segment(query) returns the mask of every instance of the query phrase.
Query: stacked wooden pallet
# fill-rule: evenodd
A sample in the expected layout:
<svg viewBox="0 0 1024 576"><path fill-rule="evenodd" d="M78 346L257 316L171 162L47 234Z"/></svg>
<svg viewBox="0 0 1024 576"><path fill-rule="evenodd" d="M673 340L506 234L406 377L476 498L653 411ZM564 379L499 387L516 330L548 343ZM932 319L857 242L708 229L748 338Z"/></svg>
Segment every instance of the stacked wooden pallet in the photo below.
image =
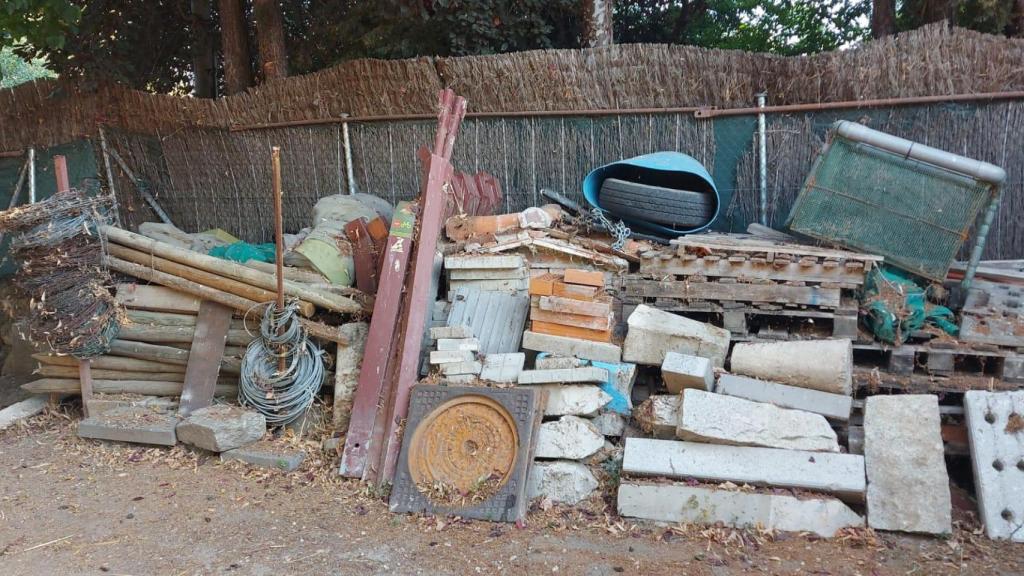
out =
<svg viewBox="0 0 1024 576"><path fill-rule="evenodd" d="M642 303L677 312L704 313L738 337L754 337L754 325L769 325L765 318L788 320L790 325L803 323L830 324L831 336L857 338L857 305L854 292L863 286L867 272L883 260L878 256L771 241L747 236L710 234L684 237L673 241L670 248L642 253L639 274L624 275L617 286L626 310ZM772 337L798 336L787 331L783 333L773 332Z"/></svg>
<svg viewBox="0 0 1024 576"><path fill-rule="evenodd" d="M530 319L532 332L603 342L611 342L614 325L614 318L612 298L604 293L605 277L603 272L567 268L562 275L550 273L530 278L529 289L531 300Z"/></svg>

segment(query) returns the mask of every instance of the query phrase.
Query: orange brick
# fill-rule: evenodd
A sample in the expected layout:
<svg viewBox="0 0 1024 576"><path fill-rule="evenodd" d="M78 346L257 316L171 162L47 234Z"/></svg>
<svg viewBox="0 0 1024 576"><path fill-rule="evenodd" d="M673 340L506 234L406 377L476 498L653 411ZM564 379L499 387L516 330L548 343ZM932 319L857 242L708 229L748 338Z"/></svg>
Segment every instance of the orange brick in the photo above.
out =
<svg viewBox="0 0 1024 576"><path fill-rule="evenodd" d="M553 285L557 280L556 276L550 274L546 274L542 276L532 277L529 284L529 295L546 296L552 295L553 291Z"/></svg>
<svg viewBox="0 0 1024 576"><path fill-rule="evenodd" d="M538 307L532 307L530 314L530 319L542 322L603 331L609 329L612 325L612 319L610 314L603 317L572 314L554 312L543 310Z"/></svg>
<svg viewBox="0 0 1024 576"><path fill-rule="evenodd" d="M577 269L565 269L564 282L571 284L590 286L600 288L604 288L604 274L599 271L588 271Z"/></svg>
<svg viewBox="0 0 1024 576"><path fill-rule="evenodd" d="M556 281L552 288L552 292L545 295L551 295L580 300L590 301L594 299L598 292L598 288L590 286L586 286L573 284L567 284L563 282Z"/></svg>
<svg viewBox="0 0 1024 576"><path fill-rule="evenodd" d="M568 326L540 321L531 321L531 330L538 333L595 341L606 342L611 342L612 330L593 330Z"/></svg>

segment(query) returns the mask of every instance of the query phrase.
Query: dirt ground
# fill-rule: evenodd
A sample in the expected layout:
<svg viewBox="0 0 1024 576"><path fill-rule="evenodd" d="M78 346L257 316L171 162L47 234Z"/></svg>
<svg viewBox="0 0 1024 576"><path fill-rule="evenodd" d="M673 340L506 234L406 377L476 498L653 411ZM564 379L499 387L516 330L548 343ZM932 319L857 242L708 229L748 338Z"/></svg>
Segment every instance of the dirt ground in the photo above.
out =
<svg viewBox="0 0 1024 576"><path fill-rule="evenodd" d="M213 455L183 448L150 448L78 439L75 433L76 408L62 407L0 434L0 573L7 575L121 574L177 576L199 574L271 575L296 574L575 574L594 576L622 574L686 575L795 574L875 576L953 574L1017 575L1024 573L1024 546L988 541L969 520L961 521L951 539L939 539L853 531L832 540L708 527L654 526L616 517L609 497L595 499L584 509L534 507L524 526L445 518L389 514L385 503L359 483L336 477L335 457L323 455L316 440L280 439L308 451L303 468L293 473L250 469L239 463L222 463Z"/></svg>

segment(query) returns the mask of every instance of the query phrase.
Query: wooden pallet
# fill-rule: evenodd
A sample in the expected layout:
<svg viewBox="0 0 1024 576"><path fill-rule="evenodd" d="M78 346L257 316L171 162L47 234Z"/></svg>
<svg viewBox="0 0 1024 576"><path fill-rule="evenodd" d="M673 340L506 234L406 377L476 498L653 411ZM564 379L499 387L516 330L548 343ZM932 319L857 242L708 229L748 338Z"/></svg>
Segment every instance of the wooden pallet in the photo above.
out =
<svg viewBox="0 0 1024 576"><path fill-rule="evenodd" d="M686 301L670 299L652 299L648 301L628 297L622 299L622 317L626 319L638 304L647 304L669 312L684 313L687 317L706 322L730 330L733 340L782 339L789 340L831 337L857 339L859 335L856 306L849 310L850 301L843 301L840 309L832 311L817 309L793 309L770 305L753 306L740 303L729 303Z"/></svg>
<svg viewBox="0 0 1024 576"><path fill-rule="evenodd" d="M898 347L891 347L876 343L854 343L855 364L899 377L926 378L931 380L944 379L978 378L989 382L996 380L1015 385L1024 384L1024 355L1001 349L981 349L960 343L942 342L925 345L904 344Z"/></svg>

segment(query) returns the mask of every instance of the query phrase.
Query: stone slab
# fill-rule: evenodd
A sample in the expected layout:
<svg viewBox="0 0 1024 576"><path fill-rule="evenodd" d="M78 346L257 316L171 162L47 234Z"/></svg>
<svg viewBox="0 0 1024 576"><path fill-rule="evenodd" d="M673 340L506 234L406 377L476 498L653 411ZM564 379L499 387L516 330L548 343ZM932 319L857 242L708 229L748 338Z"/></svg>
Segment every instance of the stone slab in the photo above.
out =
<svg viewBox="0 0 1024 576"><path fill-rule="evenodd" d="M299 450L289 449L275 445L272 441L262 441L250 445L234 449L221 453L220 457L222 461L238 460L257 467L279 470L286 472L292 472L300 466L306 454Z"/></svg>
<svg viewBox="0 0 1024 576"><path fill-rule="evenodd" d="M266 420L263 414L237 406L220 404L196 410L178 424L176 430L178 441L214 452L223 452L242 447L260 440L266 432Z"/></svg>
<svg viewBox="0 0 1024 576"><path fill-rule="evenodd" d="M588 467L578 462L560 461L552 461L548 462L538 461L531 466L527 486L527 497L531 500L535 498L548 498L553 502L574 505L590 497L597 490L598 482Z"/></svg>
<svg viewBox="0 0 1024 576"><path fill-rule="evenodd" d="M624 481L619 487L617 501L618 512L621 516L673 523L721 524L737 528L764 528L782 531L809 532L825 538L833 537L842 528L863 526L864 519L837 499L823 498L799 499L793 496L732 491L712 488L680 485L655 485Z"/></svg>
<svg viewBox="0 0 1024 576"><path fill-rule="evenodd" d="M472 362L476 360L476 355L473 351L465 350L435 350L429 352L429 363L435 365L441 365L446 364Z"/></svg>
<svg viewBox="0 0 1024 576"><path fill-rule="evenodd" d="M963 398L980 516L988 536L994 539L1008 539L1018 542L1024 542L1024 391L1002 392L968 391Z"/></svg>
<svg viewBox="0 0 1024 576"><path fill-rule="evenodd" d="M523 333L522 345L524 349L555 354L563 356L573 356L584 359L608 362L620 362L622 355L622 351L620 347L613 344L537 333L529 330Z"/></svg>
<svg viewBox="0 0 1024 576"><path fill-rule="evenodd" d="M691 442L636 438L627 438L622 472L628 474L664 477L675 479L692 478L710 481L728 481L736 483L786 488L796 488L831 493L845 500L856 502L863 501L866 488L864 457L856 455L766 448L716 445Z"/></svg>
<svg viewBox="0 0 1024 576"><path fill-rule="evenodd" d="M605 442L604 437L593 423L577 416L565 415L558 420L541 423L534 454L535 458L552 459L581 460L590 456L602 448Z"/></svg>
<svg viewBox="0 0 1024 576"><path fill-rule="evenodd" d="M590 367L577 367L579 368L539 370L525 370L519 373L518 384L522 385L537 384L568 383L593 383L598 384L606 381L610 378L608 371L600 368Z"/></svg>
<svg viewBox="0 0 1024 576"><path fill-rule="evenodd" d="M479 375L482 369L482 363L478 361L472 361L468 362L460 362L440 364L441 373L448 376L457 375L463 375L468 374Z"/></svg>
<svg viewBox="0 0 1024 576"><path fill-rule="evenodd" d="M95 395L88 400L89 412L90 416L97 416L115 410L130 407L144 407L154 411L163 412L176 412L178 408L178 399L173 397L145 396L130 397L126 395L119 395L115 397L100 395Z"/></svg>
<svg viewBox="0 0 1024 576"><path fill-rule="evenodd" d="M676 434L680 439L718 444L749 446L825 452L838 452L839 448L836 434L823 416L802 411L782 409L770 404L756 402L694 389L685 389L682 394L682 402Z"/></svg>
<svg viewBox="0 0 1024 576"><path fill-rule="evenodd" d="M575 357L569 356L546 355L542 356L539 355L535 361L535 369L539 370L558 369L568 369L577 367L581 365L581 360Z"/></svg>
<svg viewBox="0 0 1024 576"><path fill-rule="evenodd" d="M554 416L571 415L586 416L596 413L611 401L611 397L598 387L590 385L570 385L549 384L536 386L547 393L544 416Z"/></svg>
<svg viewBox="0 0 1024 576"><path fill-rule="evenodd" d="M157 411L144 407L129 407L113 410L104 414L84 419L78 423L78 435L84 438L168 446L174 446L177 442L175 430L178 420L175 414Z"/></svg>
<svg viewBox="0 0 1024 576"><path fill-rule="evenodd" d="M781 384L730 374L724 374L719 377L715 390L717 393L742 398L753 401L770 403L782 408L794 409L818 414L837 421L849 421L853 401L851 396L831 393Z"/></svg>
<svg viewBox="0 0 1024 576"><path fill-rule="evenodd" d="M472 329L468 326L464 325L451 325L449 326L442 326L432 327L430 330L430 335L432 339L439 340L441 339L470 338L474 336Z"/></svg>
<svg viewBox="0 0 1024 576"><path fill-rule="evenodd" d="M475 351L479 350L480 346L479 340L475 338L441 338L436 340L436 350L441 351Z"/></svg>
<svg viewBox="0 0 1024 576"><path fill-rule="evenodd" d="M670 351L666 355L661 367L662 377L669 392L675 394L679 393L686 388L693 388L712 391L715 383L714 374L711 359Z"/></svg>
<svg viewBox="0 0 1024 576"><path fill-rule="evenodd" d="M874 529L937 534L951 533L951 499L940 428L940 416L937 395L877 395L866 398L864 420L864 452L868 483L867 494L868 523Z"/></svg>
<svg viewBox="0 0 1024 576"><path fill-rule="evenodd" d="M517 381L520 373L523 369L525 362L525 354L520 352L515 353L499 353L486 355L483 360L480 378L484 380L503 383L513 383Z"/></svg>
<svg viewBox="0 0 1024 576"><path fill-rule="evenodd" d="M722 367L729 348L730 334L727 330L644 305L638 305L627 320L628 330L623 349L623 360L639 364L661 366L668 351L672 351L709 358L718 367Z"/></svg>

